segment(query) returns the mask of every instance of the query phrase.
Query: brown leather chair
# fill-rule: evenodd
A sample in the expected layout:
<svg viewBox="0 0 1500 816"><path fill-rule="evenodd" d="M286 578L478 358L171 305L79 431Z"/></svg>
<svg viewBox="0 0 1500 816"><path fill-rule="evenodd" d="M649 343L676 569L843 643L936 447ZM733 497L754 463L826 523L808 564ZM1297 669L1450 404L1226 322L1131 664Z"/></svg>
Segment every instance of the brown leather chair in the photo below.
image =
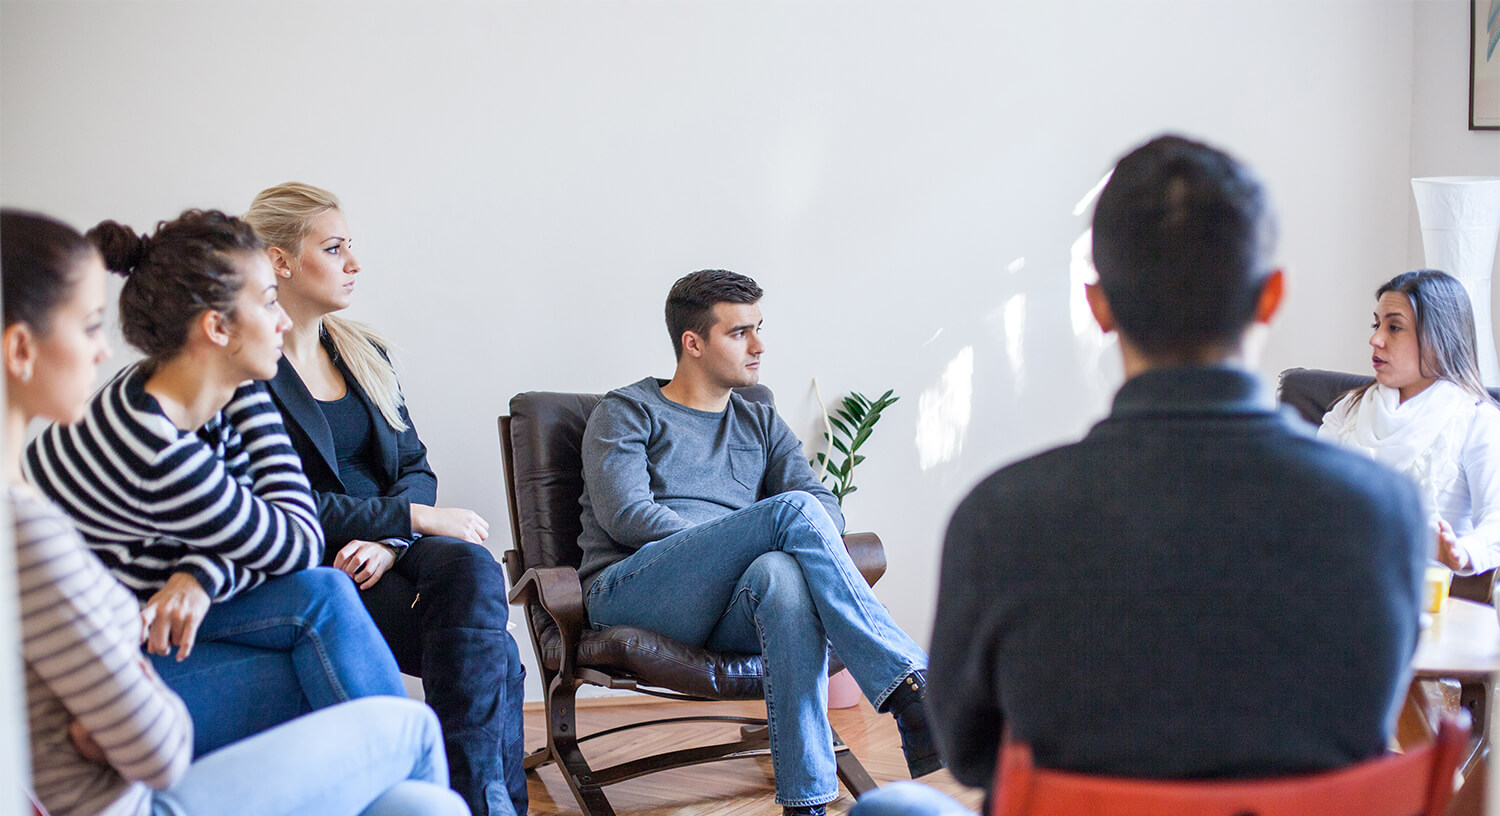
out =
<svg viewBox="0 0 1500 816"><path fill-rule="evenodd" d="M1374 377L1333 371L1299 368L1292 368L1281 372L1278 393L1280 401L1296 409L1301 416L1315 426L1320 426L1324 415L1345 393L1372 381ZM1490 570L1470 576L1454 576L1451 591L1452 596L1487 604L1493 604L1492 590L1495 570ZM1500 401L1500 389L1489 389L1491 395Z"/></svg>
<svg viewBox="0 0 1500 816"><path fill-rule="evenodd" d="M715 653L635 627L616 626L595 632L588 622L576 569L580 563L580 498L583 487L581 444L586 421L602 395L592 394L529 392L516 395L510 402L510 415L498 418L514 546L503 557L511 584L510 603L522 605L540 666L546 699L547 743L524 760L527 771L552 761L557 764L586 816L614 816L602 787L663 770L725 759L770 755L764 718L697 716L645 721L579 737L575 709L575 692L584 685L631 690L669 699L698 701L763 699L761 658L757 655ZM580 750L579 742L636 728L702 721L717 721L741 724L739 741L689 747L593 769ZM845 543L862 575L873 585L886 568L882 544L873 533L846 534ZM854 796L877 786L835 732L834 739L839 777ZM772 393L761 385L739 390L746 399L770 404ZM837 670L836 657L830 653L831 672Z"/></svg>

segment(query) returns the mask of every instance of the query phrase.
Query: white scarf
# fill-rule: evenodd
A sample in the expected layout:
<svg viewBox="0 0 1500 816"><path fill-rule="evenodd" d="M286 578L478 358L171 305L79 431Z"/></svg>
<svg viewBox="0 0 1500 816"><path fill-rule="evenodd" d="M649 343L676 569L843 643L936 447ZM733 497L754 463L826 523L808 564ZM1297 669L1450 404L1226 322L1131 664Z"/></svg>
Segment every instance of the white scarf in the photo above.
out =
<svg viewBox="0 0 1500 816"><path fill-rule="evenodd" d="M1398 390L1377 384L1367 390L1357 406L1352 406L1340 434L1342 442L1366 449L1376 460L1410 476L1421 489L1429 511L1434 511L1437 496L1459 475L1460 455L1476 400L1460 386L1448 380L1439 380L1402 404Z"/></svg>

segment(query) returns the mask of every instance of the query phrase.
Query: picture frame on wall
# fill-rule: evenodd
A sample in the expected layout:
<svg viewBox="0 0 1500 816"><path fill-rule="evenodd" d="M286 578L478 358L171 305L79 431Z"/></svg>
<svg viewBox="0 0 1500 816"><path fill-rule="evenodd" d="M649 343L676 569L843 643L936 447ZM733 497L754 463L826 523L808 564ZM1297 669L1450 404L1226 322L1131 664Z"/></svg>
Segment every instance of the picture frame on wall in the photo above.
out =
<svg viewBox="0 0 1500 816"><path fill-rule="evenodd" d="M1469 130L1500 130L1500 0L1471 0L1471 44L1469 126Z"/></svg>

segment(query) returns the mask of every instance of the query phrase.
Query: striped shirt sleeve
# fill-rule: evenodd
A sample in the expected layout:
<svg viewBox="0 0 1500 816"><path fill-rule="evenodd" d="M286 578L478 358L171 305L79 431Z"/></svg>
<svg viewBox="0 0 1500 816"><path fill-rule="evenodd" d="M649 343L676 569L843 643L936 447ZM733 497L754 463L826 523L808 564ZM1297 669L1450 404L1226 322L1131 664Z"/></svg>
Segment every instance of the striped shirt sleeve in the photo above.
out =
<svg viewBox="0 0 1500 816"><path fill-rule="evenodd" d="M315 566L321 560L324 540L311 492L279 413L262 383L252 381L239 389L224 410L198 432L182 432L173 427L144 390L142 373L128 370L99 392L82 423L48 428L28 449L25 463L28 478L67 510L97 555L138 596L151 593L176 571L192 574L215 601L223 601L272 577Z"/></svg>
<svg viewBox="0 0 1500 816"><path fill-rule="evenodd" d="M182 701L158 679L139 650L140 618L137 603L103 568L58 509L21 487L9 491L15 524L22 632L35 781L38 794L57 813L93 813L133 792L127 783L137 781L161 790L182 777L192 759L192 724ZM68 725L76 719L105 752L109 769L84 760L66 737Z"/></svg>

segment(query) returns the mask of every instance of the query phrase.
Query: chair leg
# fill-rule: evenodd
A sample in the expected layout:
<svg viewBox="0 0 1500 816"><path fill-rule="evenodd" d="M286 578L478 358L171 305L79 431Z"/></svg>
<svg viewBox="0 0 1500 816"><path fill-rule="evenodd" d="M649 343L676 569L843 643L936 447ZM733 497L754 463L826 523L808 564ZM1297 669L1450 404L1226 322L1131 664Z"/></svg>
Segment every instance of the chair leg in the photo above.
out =
<svg viewBox="0 0 1500 816"><path fill-rule="evenodd" d="M838 776L854 798L858 798L865 793L878 787L853 752L834 730L833 734Z"/></svg>
<svg viewBox="0 0 1500 816"><path fill-rule="evenodd" d="M533 751L525 756L523 760L523 769L528 772L533 771L550 762L554 761L554 757L549 746L544 746Z"/></svg>
<svg viewBox="0 0 1500 816"><path fill-rule="evenodd" d="M592 784L593 771L578 747L575 708L576 687L569 683L553 681L547 692L548 753L562 773L584 816L616 816L614 811L598 785Z"/></svg>

